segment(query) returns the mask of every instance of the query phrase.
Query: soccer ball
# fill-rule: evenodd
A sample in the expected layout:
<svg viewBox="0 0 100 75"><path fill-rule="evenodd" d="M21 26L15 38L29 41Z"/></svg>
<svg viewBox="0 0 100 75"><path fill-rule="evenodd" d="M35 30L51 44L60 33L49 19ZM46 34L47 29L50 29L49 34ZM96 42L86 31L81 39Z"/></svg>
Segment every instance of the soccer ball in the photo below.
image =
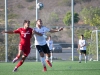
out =
<svg viewBox="0 0 100 75"><path fill-rule="evenodd" d="M41 10L44 6L43 3L39 2L38 4L37 2L37 9Z"/></svg>

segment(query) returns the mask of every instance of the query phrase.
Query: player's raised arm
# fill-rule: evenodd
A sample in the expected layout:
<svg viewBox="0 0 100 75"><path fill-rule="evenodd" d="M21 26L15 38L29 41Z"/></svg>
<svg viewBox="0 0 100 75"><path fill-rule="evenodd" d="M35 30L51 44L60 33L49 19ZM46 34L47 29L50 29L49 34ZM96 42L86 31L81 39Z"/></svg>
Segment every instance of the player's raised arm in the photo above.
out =
<svg viewBox="0 0 100 75"><path fill-rule="evenodd" d="M62 31L64 27L60 27L59 29L50 29L52 30L48 31L52 33Z"/></svg>

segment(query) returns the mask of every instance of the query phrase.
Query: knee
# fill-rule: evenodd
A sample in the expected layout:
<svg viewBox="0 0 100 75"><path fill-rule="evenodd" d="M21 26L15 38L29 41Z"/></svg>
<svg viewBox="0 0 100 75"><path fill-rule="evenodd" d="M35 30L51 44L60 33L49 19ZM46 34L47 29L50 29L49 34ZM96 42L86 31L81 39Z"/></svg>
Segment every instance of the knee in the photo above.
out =
<svg viewBox="0 0 100 75"><path fill-rule="evenodd" d="M44 57L44 53L42 51L40 54L41 57Z"/></svg>
<svg viewBox="0 0 100 75"><path fill-rule="evenodd" d="M24 56L23 54L22 58L22 62L24 62L24 60L25 60L27 56Z"/></svg>
<svg viewBox="0 0 100 75"><path fill-rule="evenodd" d="M51 57L50 53L45 55L48 57Z"/></svg>

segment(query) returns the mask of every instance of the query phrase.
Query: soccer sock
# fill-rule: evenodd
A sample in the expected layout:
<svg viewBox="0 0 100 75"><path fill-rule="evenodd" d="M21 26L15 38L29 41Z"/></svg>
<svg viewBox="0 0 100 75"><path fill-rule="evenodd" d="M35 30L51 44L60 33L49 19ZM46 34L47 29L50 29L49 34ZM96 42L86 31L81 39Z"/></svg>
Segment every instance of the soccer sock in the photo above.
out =
<svg viewBox="0 0 100 75"><path fill-rule="evenodd" d="M20 60L16 66L17 69L19 67L23 64L22 59L21 62Z"/></svg>
<svg viewBox="0 0 100 75"><path fill-rule="evenodd" d="M81 61L81 55L79 55L79 61Z"/></svg>
<svg viewBox="0 0 100 75"><path fill-rule="evenodd" d="M51 52L51 61L52 63L53 54Z"/></svg>
<svg viewBox="0 0 100 75"><path fill-rule="evenodd" d="M85 57L85 62L86 60L86 55Z"/></svg>
<svg viewBox="0 0 100 75"><path fill-rule="evenodd" d="M44 67L45 65L46 67L45 61L45 57L41 57L41 61Z"/></svg>

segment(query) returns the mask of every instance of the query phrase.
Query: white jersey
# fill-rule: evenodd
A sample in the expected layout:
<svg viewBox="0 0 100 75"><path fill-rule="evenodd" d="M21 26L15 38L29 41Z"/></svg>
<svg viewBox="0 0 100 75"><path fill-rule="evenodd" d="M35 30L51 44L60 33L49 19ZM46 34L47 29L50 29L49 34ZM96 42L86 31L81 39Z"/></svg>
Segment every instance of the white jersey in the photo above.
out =
<svg viewBox="0 0 100 75"><path fill-rule="evenodd" d="M80 50L86 50L86 41L83 39L82 41L81 39L79 40ZM85 46L84 47L84 45L85 45ZM83 46L83 47L82 48L82 46Z"/></svg>
<svg viewBox="0 0 100 75"><path fill-rule="evenodd" d="M46 41L49 48L49 50L53 50L53 40L48 40Z"/></svg>
<svg viewBox="0 0 100 75"><path fill-rule="evenodd" d="M34 29L35 31L43 34L43 36L40 36L36 34L34 34L35 41L35 45L45 45L46 43L46 38L44 37L47 31L48 33L50 30L50 29L44 26L40 27L42 28L35 27Z"/></svg>

